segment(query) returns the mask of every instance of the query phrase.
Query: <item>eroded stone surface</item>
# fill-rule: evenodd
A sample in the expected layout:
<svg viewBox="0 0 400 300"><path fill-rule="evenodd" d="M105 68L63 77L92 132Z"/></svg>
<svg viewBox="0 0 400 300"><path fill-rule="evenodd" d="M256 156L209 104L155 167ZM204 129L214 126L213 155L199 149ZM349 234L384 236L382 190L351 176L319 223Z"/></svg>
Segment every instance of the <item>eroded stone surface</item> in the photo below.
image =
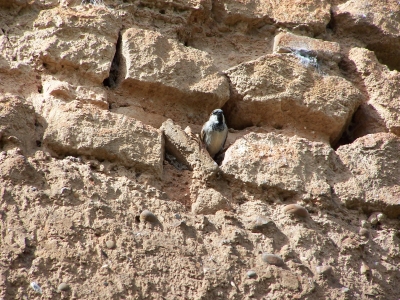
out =
<svg viewBox="0 0 400 300"><path fill-rule="evenodd" d="M322 143L308 141L308 140L296 137L288 137L284 135L272 133L264 134L250 133L239 139L226 151L224 160L221 166L221 169L227 177L237 180L250 185L256 185L266 189L277 190L281 193L291 195L295 194L306 197L317 197L329 199L331 194L330 190L329 179L330 175L333 175L333 170L335 163L335 153L331 148Z"/></svg>
<svg viewBox="0 0 400 300"><path fill-rule="evenodd" d="M76 86L69 83L65 81L57 80L50 77L44 82L43 87L43 93L46 97L51 99L52 97L68 101L74 100L78 100L84 103L87 102L99 106L100 108L107 109L109 106L107 100L107 95L104 89L99 87L87 86Z"/></svg>
<svg viewBox="0 0 400 300"><path fill-rule="evenodd" d="M226 71L232 84L233 94L233 99L226 105L228 125L237 128L242 128L255 125L260 126L269 125L277 128L294 127L298 130L316 131L332 143L339 138L355 110L361 102L361 94L350 82L339 76L324 76L318 73L314 66L301 64L307 61L307 57L300 57L290 54L274 54L264 56L256 60L241 64Z"/></svg>
<svg viewBox="0 0 400 300"><path fill-rule="evenodd" d="M122 33L122 54L124 63L123 80L123 87L142 97L152 98L153 105L150 104L152 110L173 118L187 119L194 123L201 122L206 115L214 109L220 107L229 99L229 87L227 79L220 73L207 53L193 48L187 47L176 41L165 37L155 31L131 28Z"/></svg>
<svg viewBox="0 0 400 300"><path fill-rule="evenodd" d="M207 189L202 189L198 191L198 195L195 201L192 206L192 212L196 214L213 214L222 209L226 209L229 207L226 199L221 193L214 189L209 188Z"/></svg>
<svg viewBox="0 0 400 300"><path fill-rule="evenodd" d="M273 51L279 53L301 53L310 55L325 60L332 60L335 62L339 62L341 58L340 47L338 43L329 42L321 40L315 39L305 36L301 36L293 34L289 32L283 32L275 36L274 41Z"/></svg>
<svg viewBox="0 0 400 300"><path fill-rule="evenodd" d="M0 95L0 148L3 150L18 147L26 153L33 150L31 149L36 146L35 141L36 134L35 129L35 119L36 121L35 113L32 106L23 98L19 96L10 94L6 94L4 95Z"/></svg>
<svg viewBox="0 0 400 300"><path fill-rule="evenodd" d="M162 168L164 140L160 131L135 120L124 116L111 113L97 108L91 105L82 105L77 101L73 101L67 104L54 107L50 110L49 115L45 117L47 124L43 139L44 146L48 147L50 150L60 155L87 155L96 157L98 159L106 159L112 161L117 161L126 166L136 167L142 170L149 170L160 176L162 172Z"/></svg>
<svg viewBox="0 0 400 300"><path fill-rule="evenodd" d="M399 294L400 262L398 207L398 137L392 134L363 135L396 130L397 73L381 66L381 62L396 70L398 18L394 1L278 1L182 0L142 1L20 0L0 1L0 99L0 125L3 130L0 153L0 299L34 299L39 296L30 286L32 281L41 286L43 299L69 298L74 299L271 299L397 299ZM219 71L238 67L243 62L250 74L237 72L234 82L254 106L252 110L224 115L248 126L245 130L231 130L226 144L225 163L208 177L198 170L208 165L205 161L195 163L192 140L206 120L218 93L199 91L215 91ZM160 64L143 72L135 90L124 83L123 49L116 47L118 32L130 28L155 33L156 42L142 40L136 57ZM311 55L270 55L265 61L269 73L253 60L272 52L274 35L289 31L316 51ZM351 113L354 94L344 77L363 92L364 101L346 131L354 138L342 141L336 155L327 142ZM194 167L191 171L173 157L162 155L162 133L158 129L168 118L172 118L169 137L178 151ZM285 206L296 202L308 211L308 218L295 218L285 213ZM285 262L284 266L270 265L262 261L262 253L274 253ZM258 103L264 91L271 95L271 113ZM151 210L158 222L140 222L140 212ZM355 18L351 8L366 5L367 15ZM343 58L339 62L328 53L339 44ZM187 87L192 73L200 79L200 86ZM115 86L101 81L107 74L111 70ZM69 290L56 291L62 281L70 286ZM334 8L332 21L327 23L331 4ZM248 270L253 270L258 276L248 279ZM377 60L367 52L366 47L376 52ZM302 113L306 111L317 110L319 115ZM146 76L156 77L150 85ZM344 12L337 15L337 5ZM201 104L192 105L193 98Z"/></svg>
<svg viewBox="0 0 400 300"><path fill-rule="evenodd" d="M174 124L172 120L169 119L163 123L161 129L165 136L165 143L166 151L168 152L178 159L178 161L186 165L191 170L208 173L215 173L219 167L208 154L197 136L193 135L189 135L178 125Z"/></svg>
<svg viewBox="0 0 400 300"><path fill-rule="evenodd" d="M379 131L387 130L399 136L400 136L400 74L396 71L391 71L385 66L380 64L373 52L360 48L352 48L349 53L349 57L354 63L357 71L362 78L369 97L368 101L361 112L364 118L360 118L358 128L354 128L356 137L362 135ZM387 129L382 128L382 122Z"/></svg>
<svg viewBox="0 0 400 300"><path fill-rule="evenodd" d="M66 8L57 8L41 11L38 16L33 25L34 31L28 33L22 41L28 40L32 40L32 46L34 50L34 55L43 63L43 67L51 73L57 73L72 77L70 74L78 71L83 78L91 80L100 85L108 76L116 49L119 29L119 20L103 6L99 6L95 7L91 10L84 10L82 6L74 9ZM32 56L32 53L26 53L26 55Z"/></svg>
<svg viewBox="0 0 400 300"><path fill-rule="evenodd" d="M339 147L337 153L344 164L350 170L354 177L351 181L338 184L335 189L342 201L349 207L361 207L367 211L382 211L392 217L396 217L400 215L400 162L398 158L400 147L400 138L392 134L384 133L365 135L364 137L358 139L352 144Z"/></svg>
<svg viewBox="0 0 400 300"><path fill-rule="evenodd" d="M384 2L377 0L366 1L350 0L333 8L334 31L341 36L345 36L353 35L364 43L367 49L374 51L381 61L392 69L400 70L400 53L398 49L400 49L400 24L399 19L400 7L397 0L389 0Z"/></svg>
<svg viewBox="0 0 400 300"><path fill-rule="evenodd" d="M217 10L220 16L226 24L231 25L240 22L245 22L253 26L258 23L262 23L263 19L269 19L282 24L288 27L303 26L317 34L323 32L330 19L330 5L326 2L314 0L309 0L294 4L290 0L278 1L260 1L256 0L244 1L239 1L230 0L217 2L214 9Z"/></svg>

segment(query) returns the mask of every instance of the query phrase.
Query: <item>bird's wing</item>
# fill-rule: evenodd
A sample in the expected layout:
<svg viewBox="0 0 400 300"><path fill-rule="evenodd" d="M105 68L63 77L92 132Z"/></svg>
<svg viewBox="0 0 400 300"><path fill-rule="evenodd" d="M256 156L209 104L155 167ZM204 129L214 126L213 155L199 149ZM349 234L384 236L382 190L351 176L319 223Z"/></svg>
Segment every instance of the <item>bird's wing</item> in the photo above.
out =
<svg viewBox="0 0 400 300"><path fill-rule="evenodd" d="M204 142L205 130L204 131L205 125L206 124L204 124L201 130L200 136L200 140L203 142Z"/></svg>

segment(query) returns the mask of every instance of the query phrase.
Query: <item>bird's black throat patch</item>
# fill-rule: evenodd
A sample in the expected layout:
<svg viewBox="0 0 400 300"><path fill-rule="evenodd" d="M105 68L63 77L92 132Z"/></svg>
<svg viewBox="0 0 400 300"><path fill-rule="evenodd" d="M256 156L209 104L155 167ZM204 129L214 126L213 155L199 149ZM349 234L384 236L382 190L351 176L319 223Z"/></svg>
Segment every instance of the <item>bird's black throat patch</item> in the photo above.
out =
<svg viewBox="0 0 400 300"><path fill-rule="evenodd" d="M217 116L218 122L218 124L223 125L223 115L222 114L218 114Z"/></svg>
<svg viewBox="0 0 400 300"><path fill-rule="evenodd" d="M218 116L218 122L214 122L212 125L212 130L215 131L223 131L225 128L222 116Z"/></svg>

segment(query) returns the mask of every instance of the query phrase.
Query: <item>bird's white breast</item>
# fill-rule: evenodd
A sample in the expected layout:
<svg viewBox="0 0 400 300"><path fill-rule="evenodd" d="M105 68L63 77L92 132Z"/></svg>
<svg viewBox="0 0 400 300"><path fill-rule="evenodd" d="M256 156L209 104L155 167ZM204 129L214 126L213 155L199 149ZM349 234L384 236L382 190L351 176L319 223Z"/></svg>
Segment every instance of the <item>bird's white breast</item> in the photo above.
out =
<svg viewBox="0 0 400 300"><path fill-rule="evenodd" d="M226 138L227 132L227 128L226 128L222 131L214 131L212 130L212 126L206 126L205 132L205 136L204 141L207 146L208 151L212 157L219 152L222 148Z"/></svg>

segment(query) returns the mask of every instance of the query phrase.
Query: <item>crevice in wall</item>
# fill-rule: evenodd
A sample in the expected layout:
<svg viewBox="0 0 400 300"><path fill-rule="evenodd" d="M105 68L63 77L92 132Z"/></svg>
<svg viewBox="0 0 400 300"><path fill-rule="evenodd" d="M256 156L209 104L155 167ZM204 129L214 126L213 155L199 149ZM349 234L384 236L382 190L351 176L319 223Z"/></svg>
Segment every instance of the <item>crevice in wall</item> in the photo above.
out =
<svg viewBox="0 0 400 300"><path fill-rule="evenodd" d="M118 37L116 45L116 49L114 57L112 61L110 70L109 75L110 76L103 81L103 85L110 88L114 88L117 86L118 82L119 73L121 60L122 52L121 46L122 42L122 37L121 30L118 35Z"/></svg>
<svg viewBox="0 0 400 300"><path fill-rule="evenodd" d="M350 122L346 129L343 133L341 137L338 141L333 147L335 150L339 147L343 145L350 144L359 138L369 134L374 134L382 132L389 132L384 122L379 114L376 110L372 105L367 103L362 103L359 107L354 113Z"/></svg>
<svg viewBox="0 0 400 300"><path fill-rule="evenodd" d="M400 43L397 43L399 45L395 45L396 43L395 41L393 44L387 44L380 42L376 42L378 43L373 43L367 44L366 48L371 51L373 51L375 55L380 63L386 65L391 71L395 70L400 71L400 53L399 51L400 47Z"/></svg>
<svg viewBox="0 0 400 300"><path fill-rule="evenodd" d="M235 113L235 95L237 95L237 93L232 84L229 76L225 73L221 72L227 79L229 86L229 90L230 92L228 101L220 108L223 110L226 123L228 127L228 128L232 128L236 130L240 130L245 128L237 128L232 125L231 118L231 114ZM249 124L250 127L253 124Z"/></svg>
<svg viewBox="0 0 400 300"><path fill-rule="evenodd" d="M356 138L354 135L354 133L357 127L358 127L358 123L356 121L355 115L360 108L358 108L353 115L348 125L337 142L333 145L332 146L336 151L338 147L348 144L351 144Z"/></svg>
<svg viewBox="0 0 400 300"><path fill-rule="evenodd" d="M331 8L330 13L330 19L327 25L326 24L326 29L334 31L335 29L336 24L335 21L333 10Z"/></svg>

